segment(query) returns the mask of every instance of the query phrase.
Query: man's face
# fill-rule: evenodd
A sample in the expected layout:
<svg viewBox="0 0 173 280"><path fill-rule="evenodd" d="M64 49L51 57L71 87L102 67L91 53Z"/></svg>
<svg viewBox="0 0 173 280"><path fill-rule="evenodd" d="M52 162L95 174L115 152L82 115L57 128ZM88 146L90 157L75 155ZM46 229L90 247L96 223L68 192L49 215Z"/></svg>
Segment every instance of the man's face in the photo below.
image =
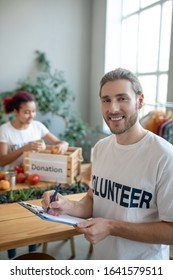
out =
<svg viewBox="0 0 173 280"><path fill-rule="evenodd" d="M108 126L113 134L120 134L124 133L132 127L137 122L138 118L138 109L142 107L140 105L143 99L143 95L137 97L134 91L133 91L131 83L128 80L122 79L114 81L108 82L102 87L101 94L102 111L103 117Z"/></svg>

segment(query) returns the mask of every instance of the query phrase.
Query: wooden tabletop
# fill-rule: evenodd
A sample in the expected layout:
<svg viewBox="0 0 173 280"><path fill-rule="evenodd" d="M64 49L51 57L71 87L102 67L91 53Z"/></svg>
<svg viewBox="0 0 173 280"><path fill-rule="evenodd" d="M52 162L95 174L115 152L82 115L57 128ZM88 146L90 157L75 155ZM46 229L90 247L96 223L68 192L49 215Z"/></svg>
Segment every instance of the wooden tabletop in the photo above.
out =
<svg viewBox="0 0 173 280"><path fill-rule="evenodd" d="M4 204L0 205L0 249L1 251L33 244L41 243L58 240L67 239L71 237L79 234L74 227L68 225L47 221L41 219L26 209L22 207L17 203L13 203L9 204ZM68 195L68 198L74 200L80 200L86 193L80 193L78 194ZM37 205L41 205L41 200L33 200L29 202Z"/></svg>

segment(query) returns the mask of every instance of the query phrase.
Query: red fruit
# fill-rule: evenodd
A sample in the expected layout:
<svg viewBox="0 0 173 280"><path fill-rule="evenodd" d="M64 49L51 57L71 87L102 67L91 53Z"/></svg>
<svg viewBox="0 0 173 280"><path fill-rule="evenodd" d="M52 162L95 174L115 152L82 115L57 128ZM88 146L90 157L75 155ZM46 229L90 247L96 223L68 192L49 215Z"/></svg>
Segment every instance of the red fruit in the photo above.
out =
<svg viewBox="0 0 173 280"><path fill-rule="evenodd" d="M19 183L24 183L25 182L27 178L26 174L25 174L21 172L19 173L17 173L16 176L16 182Z"/></svg>
<svg viewBox="0 0 173 280"><path fill-rule="evenodd" d="M24 173L24 168L21 166L15 166L14 169L17 173Z"/></svg>
<svg viewBox="0 0 173 280"><path fill-rule="evenodd" d="M28 177L28 181L30 185L35 185L39 183L40 181L40 176L37 174L30 174Z"/></svg>

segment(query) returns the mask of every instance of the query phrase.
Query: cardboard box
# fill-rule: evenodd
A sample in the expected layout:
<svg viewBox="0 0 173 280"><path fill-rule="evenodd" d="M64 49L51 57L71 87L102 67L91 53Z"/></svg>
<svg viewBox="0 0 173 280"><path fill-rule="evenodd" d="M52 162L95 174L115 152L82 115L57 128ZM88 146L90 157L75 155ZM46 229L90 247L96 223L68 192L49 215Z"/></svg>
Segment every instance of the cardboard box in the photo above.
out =
<svg viewBox="0 0 173 280"><path fill-rule="evenodd" d="M72 184L76 176L80 174L81 163L83 159L82 156L82 148L74 147L69 147L66 153L62 155L63 154L51 154L51 149L52 151L53 146L46 146L46 150L39 152L24 152L24 166L26 174L32 174L34 173L39 174L41 181L57 183Z"/></svg>

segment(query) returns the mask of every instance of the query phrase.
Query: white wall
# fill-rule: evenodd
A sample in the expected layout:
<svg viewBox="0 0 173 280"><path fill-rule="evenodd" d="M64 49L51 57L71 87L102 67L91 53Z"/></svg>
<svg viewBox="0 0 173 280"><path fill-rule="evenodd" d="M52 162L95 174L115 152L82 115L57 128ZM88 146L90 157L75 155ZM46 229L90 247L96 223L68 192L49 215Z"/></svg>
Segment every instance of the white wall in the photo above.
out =
<svg viewBox="0 0 173 280"><path fill-rule="evenodd" d="M93 3L93 10L92 8L93 17L92 15L93 21L92 27L91 54L91 65L90 88L90 119L89 119L92 126L101 125L102 125L102 119L100 102L99 95L99 84L101 79L104 74L105 66L105 44L106 22L106 0L94 0Z"/></svg>
<svg viewBox="0 0 173 280"><path fill-rule="evenodd" d="M101 119L96 116L100 115L100 108L96 107L98 112L95 112L95 105L98 101L97 85L104 68L104 42L105 7L106 0L10 0L0 0L0 92L9 90L13 90L16 86L16 82L27 77L34 74L33 62L35 58L35 50L39 50L45 52L50 62L52 67L64 71L66 80L76 95L76 101L75 108L81 115L84 120L96 124ZM90 103L90 94L95 95L95 99Z"/></svg>

